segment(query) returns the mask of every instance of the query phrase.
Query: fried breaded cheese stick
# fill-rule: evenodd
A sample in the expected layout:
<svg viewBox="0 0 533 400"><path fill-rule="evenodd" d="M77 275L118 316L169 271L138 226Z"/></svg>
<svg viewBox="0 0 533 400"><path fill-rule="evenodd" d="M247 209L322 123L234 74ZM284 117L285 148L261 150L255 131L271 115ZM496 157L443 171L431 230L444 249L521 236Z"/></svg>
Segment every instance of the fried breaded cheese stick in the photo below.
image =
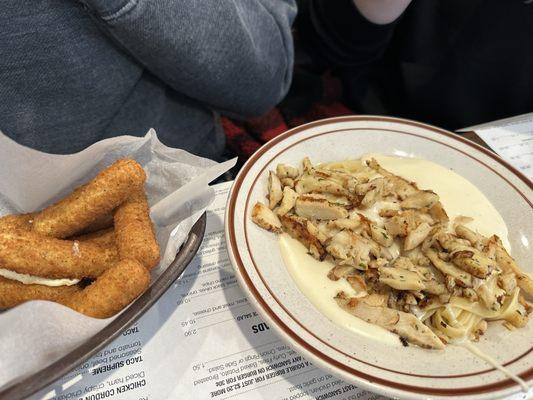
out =
<svg viewBox="0 0 533 400"><path fill-rule="evenodd" d="M82 230L76 233L78 235L83 235L92 233L107 229L113 227L113 214L111 213L103 216L92 222Z"/></svg>
<svg viewBox="0 0 533 400"><path fill-rule="evenodd" d="M129 259L125 259L120 261L114 266L101 275L97 280L80 292L68 298L64 298L61 303L85 315L96 318L108 318L119 312L148 288L150 281L150 274L137 260Z"/></svg>
<svg viewBox="0 0 533 400"><path fill-rule="evenodd" d="M139 189L127 200L116 209L114 216L115 233L117 246L120 259L132 258L141 262L148 271L158 264L160 257L160 249L154 232L154 228L149 213L149 207L145 192Z"/></svg>
<svg viewBox="0 0 533 400"><path fill-rule="evenodd" d="M82 291L78 285L53 287L36 284L26 284L13 280L0 277L0 309L10 308L30 300L46 300L58 302L65 298L69 298Z"/></svg>
<svg viewBox="0 0 533 400"><path fill-rule="evenodd" d="M34 213L30 213L26 214L12 215L7 215L0 217L0 231L25 230L31 230L33 222L35 215Z"/></svg>
<svg viewBox="0 0 533 400"><path fill-rule="evenodd" d="M0 231L0 267L24 274L55 279L65 278L70 279L95 278L114 265L118 260L118 254L115 246L109 247L104 247L94 243L64 240L42 236L32 231L19 231L10 232Z"/></svg>
<svg viewBox="0 0 533 400"><path fill-rule="evenodd" d="M96 244L103 247L109 247L116 246L115 232L113 228L109 228L82 235L72 237L70 240L76 240L80 242L87 242Z"/></svg>
<svg viewBox="0 0 533 400"><path fill-rule="evenodd" d="M35 216L33 226L34 231L47 236L59 238L65 238L76 234L95 221L111 213L116 207L122 203L134 192L142 188L146 179L145 171L136 161L129 159L123 159L117 161L97 175L93 180L76 190L68 196L56 203L44 209Z"/></svg>

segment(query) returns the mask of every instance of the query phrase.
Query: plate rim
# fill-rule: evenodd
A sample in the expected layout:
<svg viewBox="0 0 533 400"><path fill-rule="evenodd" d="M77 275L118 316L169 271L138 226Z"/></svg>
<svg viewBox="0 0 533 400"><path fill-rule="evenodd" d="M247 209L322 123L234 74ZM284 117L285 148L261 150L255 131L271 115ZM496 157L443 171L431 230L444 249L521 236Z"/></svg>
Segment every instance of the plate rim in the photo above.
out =
<svg viewBox="0 0 533 400"><path fill-rule="evenodd" d="M392 382L358 371L363 376L357 376L343 368L353 369L345 364L333 359L323 352L313 348L321 355L316 355L314 351L307 349L302 338L284 323L266 302L260 300L260 295L247 273L243 274L241 270L246 270L237 250L236 239L230 228L234 223L234 216L237 194L248 172L257 161L269 150L287 138L315 127L341 122L388 122L419 127L445 136L449 139L455 140L474 148L503 166L513 175L523 181L529 189L533 189L533 183L519 171L493 152L457 134L431 125L401 118L364 115L354 115L319 120L293 128L276 137L261 147L243 166L235 180L228 198L226 209L225 225L228 253L232 263L237 272L239 283L264 318L271 323L281 338L302 352L315 363L319 364L331 372L348 374L363 387L382 394L413 398L425 398L429 395L445 398L459 394L446 389L435 388L417 392L388 386ZM520 388L513 381L504 387L499 387L509 379L505 380L467 388L468 392L461 395L475 395L490 398L493 389L499 390L499 396L502 392ZM532 202L511 182L499 172L492 170L515 188L533 209ZM264 306L268 308L270 312L265 311ZM341 130L351 130L347 127ZM399 386L410 387L401 384ZM529 373L531 369L524 372ZM484 392L479 390L485 388ZM492 169L488 164L487 168Z"/></svg>
<svg viewBox="0 0 533 400"><path fill-rule="evenodd" d="M151 307L166 291L171 285L184 271L196 254L202 242L205 233L207 216L205 211L192 227L185 242L181 247L173 261L145 292L132 303L111 322L101 330L65 355L46 367L34 373L21 377L10 382L5 386L0 388L0 400L20 400L35 394L71 371L116 339L121 333L135 322L148 311Z"/></svg>

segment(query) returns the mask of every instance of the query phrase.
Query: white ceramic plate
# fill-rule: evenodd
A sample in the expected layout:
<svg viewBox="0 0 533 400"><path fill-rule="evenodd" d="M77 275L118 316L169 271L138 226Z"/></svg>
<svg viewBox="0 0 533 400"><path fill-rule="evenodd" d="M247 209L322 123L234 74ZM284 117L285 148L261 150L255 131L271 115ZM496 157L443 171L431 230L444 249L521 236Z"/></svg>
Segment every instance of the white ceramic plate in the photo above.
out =
<svg viewBox="0 0 533 400"><path fill-rule="evenodd" d="M337 326L317 310L298 289L283 264L276 236L257 227L250 219L251 209L257 200L264 201L268 171L281 162L298 166L306 155L315 163L353 159L370 152L427 159L452 169L474 183L500 212L508 227L512 254L525 269L531 272L532 265L529 258L533 241L533 192L531 182L491 152L455 134L422 123L385 117L354 116L318 121L293 129L272 140L256 152L244 166L236 179L230 195L226 212L226 230L228 251L242 287L269 325L288 343L318 366L358 386L389 396L413 399L438 398L456 398L483 399L504 397L520 390L517 384L463 348L449 346L443 351L424 350L415 346L395 347L361 336ZM533 379L533 324L510 333L498 323L493 323L477 346L531 384Z"/></svg>

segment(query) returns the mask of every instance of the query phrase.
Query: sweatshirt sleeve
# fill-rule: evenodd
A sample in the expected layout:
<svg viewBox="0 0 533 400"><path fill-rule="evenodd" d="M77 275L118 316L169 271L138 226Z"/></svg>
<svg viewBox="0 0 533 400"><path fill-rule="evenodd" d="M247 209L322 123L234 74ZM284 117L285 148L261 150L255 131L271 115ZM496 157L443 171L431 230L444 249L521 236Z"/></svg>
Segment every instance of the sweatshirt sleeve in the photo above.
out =
<svg viewBox="0 0 533 400"><path fill-rule="evenodd" d="M371 64L382 57L390 42L398 20L388 24L381 25L373 23L366 19L359 11L352 0L307 0L302 3L298 25L302 30L301 34L305 36L305 41L315 57L325 61L329 66L344 68L363 67Z"/></svg>
<svg viewBox="0 0 533 400"><path fill-rule="evenodd" d="M262 114L281 100L290 86L294 54L291 32L291 26L296 13L296 6L293 0L81 0L106 32L137 61L175 90L197 100L218 111L244 117Z"/></svg>

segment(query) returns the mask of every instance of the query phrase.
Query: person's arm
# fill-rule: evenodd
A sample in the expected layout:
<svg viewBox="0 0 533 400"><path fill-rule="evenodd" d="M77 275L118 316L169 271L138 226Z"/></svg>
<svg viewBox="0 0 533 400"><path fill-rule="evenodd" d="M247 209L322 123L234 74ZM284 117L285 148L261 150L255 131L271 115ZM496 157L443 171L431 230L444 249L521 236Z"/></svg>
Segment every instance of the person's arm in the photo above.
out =
<svg viewBox="0 0 533 400"><path fill-rule="evenodd" d="M291 25L296 13L296 6L293 0L81 0L100 22L105 31L140 63L172 88L197 100L216 110L242 116L258 115L266 111L282 99L290 85L293 60L293 47L291 33Z"/></svg>
<svg viewBox="0 0 533 400"><path fill-rule="evenodd" d="M391 40L398 19L411 0L305 0L305 11L301 16L299 23L301 29L309 51L316 57L323 59L329 65L335 67L363 67L371 64L382 57Z"/></svg>

